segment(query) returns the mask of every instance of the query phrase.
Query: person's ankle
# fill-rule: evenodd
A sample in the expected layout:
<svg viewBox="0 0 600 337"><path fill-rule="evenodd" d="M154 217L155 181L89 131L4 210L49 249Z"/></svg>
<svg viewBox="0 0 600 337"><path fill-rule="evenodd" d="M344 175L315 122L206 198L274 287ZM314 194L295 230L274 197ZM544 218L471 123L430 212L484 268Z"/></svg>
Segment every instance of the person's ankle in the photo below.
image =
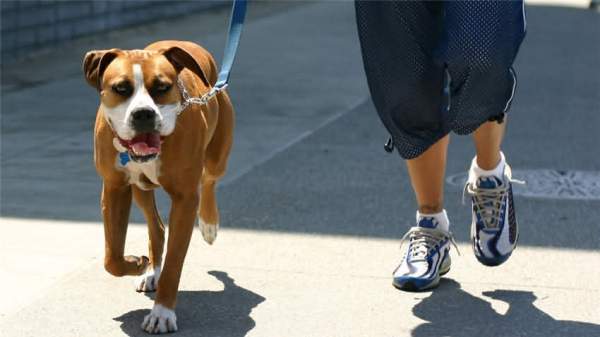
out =
<svg viewBox="0 0 600 337"><path fill-rule="evenodd" d="M441 203L437 203L435 204L431 204L419 205L418 210L418 212L429 214L432 214L442 212L444 209L442 204Z"/></svg>
<svg viewBox="0 0 600 337"><path fill-rule="evenodd" d="M475 162L477 166L483 170L493 170L501 161L501 154L499 153L491 156L490 155L480 156L475 156Z"/></svg>
<svg viewBox="0 0 600 337"><path fill-rule="evenodd" d="M474 181L481 177L495 176L499 178L503 176L506 162L503 152L500 152L500 159L496 166L488 170L482 168L478 165L477 156L473 158L469 174L469 181L473 180Z"/></svg>

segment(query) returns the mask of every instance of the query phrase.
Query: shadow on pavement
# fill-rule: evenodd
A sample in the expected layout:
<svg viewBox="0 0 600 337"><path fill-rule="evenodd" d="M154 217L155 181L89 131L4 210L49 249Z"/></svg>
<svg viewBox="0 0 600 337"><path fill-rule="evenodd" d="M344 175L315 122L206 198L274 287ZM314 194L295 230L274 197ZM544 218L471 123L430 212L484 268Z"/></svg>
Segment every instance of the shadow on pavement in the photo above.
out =
<svg viewBox="0 0 600 337"><path fill-rule="evenodd" d="M234 280L227 273L219 271L212 271L208 273L223 283L224 291L182 291L178 292L177 315L178 329L177 336L217 336L240 337L244 336L255 327L255 322L250 316L252 309L265 300L265 298L249 290L236 285ZM131 311L114 319L122 323L120 328L129 336L149 336L140 327L141 321L151 310L145 309ZM150 298L155 296L146 293Z"/></svg>
<svg viewBox="0 0 600 337"><path fill-rule="evenodd" d="M371 103L367 102L257 166L245 175L219 190L219 201L222 227L258 230L386 238L400 238L413 223L416 206L405 166L397 155L386 155L382 147L388 136ZM583 150L598 148L597 127L600 123L598 111L600 76L596 76L600 44L592 43L598 39L598 13L564 8L532 7L528 9L528 35L521 49L517 66L520 79L511 114L504 150L513 169L546 169L598 171L598 161ZM0 212L2 216L36 219L52 219L101 222L99 202L101 183L93 169L92 132L97 95L77 77L45 86L49 98L59 97L61 103L53 110L39 109L40 98L14 94L2 100L2 118ZM591 200L576 201L515 197L517 215L520 225L520 245L595 250L600 247L596 220L600 215L600 202ZM328 106L297 108L314 98L302 96L300 102L286 98L284 88L295 88L306 81L267 72L266 78L282 78L272 90L256 90L257 75L273 66L260 60L253 64L255 57L240 57L236 72L246 83L236 82L235 90L248 100L237 100L239 126L255 125L260 139L284 132L287 125L332 109ZM310 53L333 48L330 43L335 37L290 56L295 60L278 69L305 76L307 72L293 69L301 59L314 60L297 69L318 69L310 74L316 83L322 82L325 69L338 69L346 65ZM447 186L445 201L457 240L469 242L470 207L461 204L461 188ZM470 137L453 137L448 156L447 175L465 173L474 154ZM343 31L348 38L356 39L352 17L348 10ZM245 34L244 43L250 47L265 40L260 34ZM158 204L163 215L168 214L169 201L161 193ZM349 84L329 74L327 79L335 79L336 91L345 91ZM252 140L249 134L237 134L234 148ZM73 101L64 97L64 91L79 99L76 105L65 105ZM132 221L145 222L134 206ZM265 108L274 109L267 116L255 114ZM270 93L268 97L254 98L257 91ZM362 71L358 62L346 71ZM357 47L347 58L360 58ZM263 122L280 120L267 128ZM282 116L278 109L292 112ZM342 13L333 6L331 13ZM331 21L326 12L323 22ZM568 115L568 128L563 122Z"/></svg>
<svg viewBox="0 0 600 337"><path fill-rule="evenodd" d="M537 297L532 291L519 291L498 289L494 291L483 292L484 296L505 302L509 305L508 311L504 314L497 313L488 302L472 295L462 290L458 282L448 279L442 279L439 287L413 308L413 313L418 317L429 322L420 325L412 331L412 337L452 336L469 337L490 336L499 337L538 336L542 337L553 336L600 336L600 325L582 322L557 320L539 309L533 304Z"/></svg>

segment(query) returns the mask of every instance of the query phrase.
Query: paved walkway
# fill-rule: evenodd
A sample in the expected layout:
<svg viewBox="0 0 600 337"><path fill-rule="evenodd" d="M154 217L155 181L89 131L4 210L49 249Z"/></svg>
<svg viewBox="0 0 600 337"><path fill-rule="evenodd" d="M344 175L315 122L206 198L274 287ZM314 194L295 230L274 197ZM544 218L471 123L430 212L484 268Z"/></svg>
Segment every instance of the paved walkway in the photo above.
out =
<svg viewBox="0 0 600 337"><path fill-rule="evenodd" d="M396 155L386 155L381 148L386 136L368 99L355 30L352 3L255 3L250 5L250 16L232 79L231 93L237 108L238 129L229 174L219 192L223 226L215 246L208 247L196 232L184 269L177 310L180 336L450 336L600 336L599 286L600 242L597 220L600 216L600 202L516 198L522 230L520 246L509 262L499 268L487 268L476 263L468 243L468 208L460 204L460 188L447 186L447 206L462 255L453 254L453 268L436 292L402 293L392 288L390 275L400 255L398 239L413 222L415 207L405 169ZM143 336L138 324L151 306L151 297L134 292L131 279L110 277L102 268L103 235L98 206L100 182L93 169L91 154L92 125L98 97L80 75L80 60L85 50L119 46L125 48L141 47L152 40L175 37L200 41L219 58L223 44L226 9L190 16L176 22L154 24L86 40L2 70L0 287L7 293L0 303L0 336ZM520 77L505 148L512 166L521 169L600 170L600 162L585 155L599 146L594 136L600 121L600 79L596 62L600 57L600 15L577 8L530 7L528 21L529 32L516 66ZM473 153L468 137L453 137L447 174L464 172ZM127 251L133 255L146 252L146 231L136 210L129 233ZM165 215L169 202L162 196L161 207Z"/></svg>

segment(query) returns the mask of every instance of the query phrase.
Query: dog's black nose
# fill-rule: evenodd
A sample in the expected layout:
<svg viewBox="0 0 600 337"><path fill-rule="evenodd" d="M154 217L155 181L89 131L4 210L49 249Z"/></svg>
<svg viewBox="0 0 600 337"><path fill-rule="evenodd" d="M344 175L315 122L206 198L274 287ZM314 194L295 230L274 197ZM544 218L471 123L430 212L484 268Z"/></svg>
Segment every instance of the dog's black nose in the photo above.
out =
<svg viewBox="0 0 600 337"><path fill-rule="evenodd" d="M156 114L154 110L150 109L141 109L133 112L131 122L133 129L138 132L151 132L155 130L155 124Z"/></svg>

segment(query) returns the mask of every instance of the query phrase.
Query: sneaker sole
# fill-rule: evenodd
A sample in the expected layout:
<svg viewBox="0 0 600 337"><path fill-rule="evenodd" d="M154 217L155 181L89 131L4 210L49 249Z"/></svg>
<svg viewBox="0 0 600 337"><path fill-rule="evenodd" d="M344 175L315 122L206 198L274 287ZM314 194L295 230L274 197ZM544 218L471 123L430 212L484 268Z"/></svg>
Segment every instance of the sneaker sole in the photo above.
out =
<svg viewBox="0 0 600 337"><path fill-rule="evenodd" d="M509 258L511 256L512 252L506 255L493 258L489 258L481 257L476 255L476 259L483 265L489 267L494 267L499 266L506 262Z"/></svg>
<svg viewBox="0 0 600 337"><path fill-rule="evenodd" d="M416 292L425 291L437 287L439 284L441 277L446 274L450 271L450 262L446 268L440 270L437 276L428 284L424 286L419 287L416 283L411 281L407 281L400 285L393 281L392 284L396 289L404 291L412 292Z"/></svg>
<svg viewBox="0 0 600 337"><path fill-rule="evenodd" d="M483 265L490 267L494 267L499 266L506 262L511 256L514 251L517 247L519 236L518 232L514 243L510 252L505 255L495 257L491 258L479 255L476 252L478 248L476 246L474 237L471 238L472 246L476 259Z"/></svg>

